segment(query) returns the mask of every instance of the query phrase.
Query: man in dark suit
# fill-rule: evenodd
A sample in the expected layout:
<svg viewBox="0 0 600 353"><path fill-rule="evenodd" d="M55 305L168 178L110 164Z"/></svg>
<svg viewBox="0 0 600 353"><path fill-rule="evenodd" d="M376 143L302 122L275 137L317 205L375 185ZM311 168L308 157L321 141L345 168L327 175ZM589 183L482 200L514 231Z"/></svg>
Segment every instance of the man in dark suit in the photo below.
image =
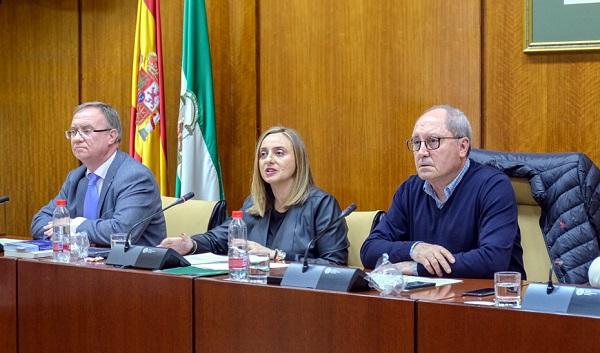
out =
<svg viewBox="0 0 600 353"><path fill-rule="evenodd" d="M119 116L115 109L105 103L97 102L83 103L75 109L70 129L65 132L66 137L70 140L73 154L83 165L71 171L57 196L41 209L33 218L31 226L33 237L37 239L50 237L52 233L52 214L56 206L56 199L66 199L71 218L71 232L87 231L91 243L103 246L109 245L111 233L127 232L133 224L161 209L161 202L159 190L152 172L143 165L118 149L122 131ZM164 216L160 213L134 230L131 238L133 243L143 245L158 245L166 235Z"/></svg>

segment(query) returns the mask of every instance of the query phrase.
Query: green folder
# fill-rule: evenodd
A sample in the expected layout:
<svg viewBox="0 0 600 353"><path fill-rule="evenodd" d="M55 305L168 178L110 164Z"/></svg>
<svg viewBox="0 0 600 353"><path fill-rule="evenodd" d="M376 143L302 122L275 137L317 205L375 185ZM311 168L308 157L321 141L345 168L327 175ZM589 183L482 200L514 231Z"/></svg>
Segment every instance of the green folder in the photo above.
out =
<svg viewBox="0 0 600 353"><path fill-rule="evenodd" d="M228 270L220 270L206 269L193 266L187 266L185 267L180 267L162 270L157 272L178 275L186 275L198 277L213 276L228 274Z"/></svg>

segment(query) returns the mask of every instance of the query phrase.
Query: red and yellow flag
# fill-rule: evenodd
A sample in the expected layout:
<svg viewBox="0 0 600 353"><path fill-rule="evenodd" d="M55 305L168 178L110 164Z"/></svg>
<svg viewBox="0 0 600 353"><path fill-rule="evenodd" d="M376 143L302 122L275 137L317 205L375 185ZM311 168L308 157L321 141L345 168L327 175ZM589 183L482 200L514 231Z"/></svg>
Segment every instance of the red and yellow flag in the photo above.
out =
<svg viewBox="0 0 600 353"><path fill-rule="evenodd" d="M162 52L159 7L159 0L138 0L138 4L132 78L131 119L131 130L129 151L130 155L144 164L153 172L160 188L161 195L167 195L166 135L164 91L162 61Z"/></svg>

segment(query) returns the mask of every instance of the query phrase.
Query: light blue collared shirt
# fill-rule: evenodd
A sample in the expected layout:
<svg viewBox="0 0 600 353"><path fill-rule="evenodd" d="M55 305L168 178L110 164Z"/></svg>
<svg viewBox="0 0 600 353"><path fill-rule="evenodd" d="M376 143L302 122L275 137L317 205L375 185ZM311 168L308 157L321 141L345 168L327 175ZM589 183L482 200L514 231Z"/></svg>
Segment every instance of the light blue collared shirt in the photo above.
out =
<svg viewBox="0 0 600 353"><path fill-rule="evenodd" d="M437 208L439 209L443 208L444 204L450 197L462 179L464 175L468 169L470 165L470 161L467 157L465 164L459 173L444 189L445 200L444 202L440 201L438 197L430 183L426 180L423 186L423 191L427 194L433 198L436 203ZM411 247L409 253L412 259L413 251L416 245L423 241L416 241ZM413 262L412 271L414 275L418 275L417 268L417 262Z"/></svg>
<svg viewBox="0 0 600 353"><path fill-rule="evenodd" d="M468 169L470 165L470 161L468 157L463 167L459 173L444 189L445 201L443 202L439 199L431 184L426 180L423 186L423 191L433 198L435 200L437 208L439 209L443 208L444 204L450 197L462 179L464 175Z"/></svg>

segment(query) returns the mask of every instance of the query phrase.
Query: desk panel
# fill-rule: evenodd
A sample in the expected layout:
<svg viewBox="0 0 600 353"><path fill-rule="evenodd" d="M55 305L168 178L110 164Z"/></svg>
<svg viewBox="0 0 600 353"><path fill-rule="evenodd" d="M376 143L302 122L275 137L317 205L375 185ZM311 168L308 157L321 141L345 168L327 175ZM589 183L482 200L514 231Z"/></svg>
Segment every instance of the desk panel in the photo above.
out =
<svg viewBox="0 0 600 353"><path fill-rule="evenodd" d="M417 328L417 342L418 352L499 352L586 352L597 351L600 334L600 319L586 317L530 312L517 309L507 309L451 303L417 302L418 321Z"/></svg>
<svg viewBox="0 0 600 353"><path fill-rule="evenodd" d="M414 300L378 297L377 293L356 294L286 288L274 286L235 283L217 279L195 279L195 342L196 352L224 353L237 352L251 353L256 352L300 353L311 352L414 352Z"/></svg>
<svg viewBox="0 0 600 353"><path fill-rule="evenodd" d="M193 352L193 339L192 278L164 275L146 271L124 270L100 266L81 266L38 261L18 260L18 279L19 349L20 353L49 352L72 353L89 352L179 352Z"/></svg>
<svg viewBox="0 0 600 353"><path fill-rule="evenodd" d="M0 257L0 351L15 353L17 352L17 267L17 263L15 259Z"/></svg>

